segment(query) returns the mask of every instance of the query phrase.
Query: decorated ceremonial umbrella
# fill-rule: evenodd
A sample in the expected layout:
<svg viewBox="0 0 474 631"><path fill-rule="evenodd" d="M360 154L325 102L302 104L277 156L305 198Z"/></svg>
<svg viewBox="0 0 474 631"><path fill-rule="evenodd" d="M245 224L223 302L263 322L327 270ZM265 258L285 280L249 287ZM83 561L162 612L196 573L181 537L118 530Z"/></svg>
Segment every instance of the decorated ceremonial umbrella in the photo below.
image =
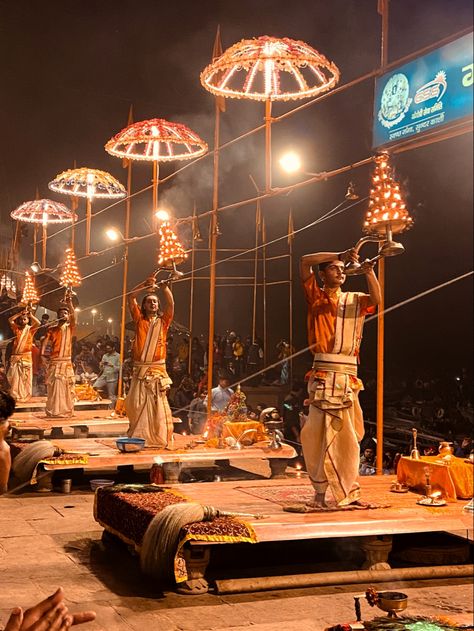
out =
<svg viewBox="0 0 474 631"><path fill-rule="evenodd" d="M42 267L46 268L47 225L53 223L64 223L73 222L77 217L73 211L63 204L58 202L47 199L38 199L25 202L11 212L11 217L17 221L31 223L38 225L42 225L43 232ZM34 240L34 249L33 258L36 259L36 240Z"/></svg>
<svg viewBox="0 0 474 631"><path fill-rule="evenodd" d="M265 187L267 191L271 189L271 109L272 101L281 101L294 100L316 96L334 87L338 82L340 74L337 66L316 50L304 42L290 39L263 36L250 40L243 40L229 48L203 70L200 76L201 84L214 95L229 98L248 99L265 101L266 155Z"/></svg>
<svg viewBox="0 0 474 631"><path fill-rule="evenodd" d="M126 191L122 184L109 173L100 170L84 167L64 171L58 175L47 185L50 189L56 192L76 197L86 197L86 255L90 255L90 241L92 210L92 198L105 198L109 199L126 197Z"/></svg>
<svg viewBox="0 0 474 631"><path fill-rule="evenodd" d="M126 127L107 142L105 146L106 151L114 156L132 160L153 162L153 215L157 210L158 202L159 162L168 162L176 160L187 160L198 157L206 153L208 149L208 144L184 124L170 122L163 119L155 118L134 123Z"/></svg>

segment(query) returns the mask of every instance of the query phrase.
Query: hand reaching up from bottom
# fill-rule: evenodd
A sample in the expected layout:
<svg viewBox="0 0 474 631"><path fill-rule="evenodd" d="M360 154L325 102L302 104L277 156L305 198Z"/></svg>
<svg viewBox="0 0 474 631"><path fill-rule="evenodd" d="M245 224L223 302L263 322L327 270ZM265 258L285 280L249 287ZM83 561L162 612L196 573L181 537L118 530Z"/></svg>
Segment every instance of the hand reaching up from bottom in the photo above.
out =
<svg viewBox="0 0 474 631"><path fill-rule="evenodd" d="M12 612L3 631L65 631L73 626L85 623L94 620L96 616L95 612L91 611L74 614L70 614L64 602L64 592L60 586L56 592L44 600L38 603L24 612L20 607L15 608Z"/></svg>

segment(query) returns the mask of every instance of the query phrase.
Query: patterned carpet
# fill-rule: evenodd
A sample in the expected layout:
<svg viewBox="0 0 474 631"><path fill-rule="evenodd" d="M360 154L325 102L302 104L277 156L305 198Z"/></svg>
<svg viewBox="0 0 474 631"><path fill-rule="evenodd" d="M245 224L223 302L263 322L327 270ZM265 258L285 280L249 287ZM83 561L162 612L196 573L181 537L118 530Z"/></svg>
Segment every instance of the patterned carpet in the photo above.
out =
<svg viewBox="0 0 474 631"><path fill-rule="evenodd" d="M342 507L338 507L328 491L326 499L328 507L308 508L305 506L314 500L314 491L312 486L307 484L295 486L283 485L277 485L246 487L235 487L240 491L282 506L284 510L291 512L321 512L323 513L337 511L366 510L380 508L387 508L391 505L383 501L387 498L385 497L370 498L370 502L362 506L354 504Z"/></svg>

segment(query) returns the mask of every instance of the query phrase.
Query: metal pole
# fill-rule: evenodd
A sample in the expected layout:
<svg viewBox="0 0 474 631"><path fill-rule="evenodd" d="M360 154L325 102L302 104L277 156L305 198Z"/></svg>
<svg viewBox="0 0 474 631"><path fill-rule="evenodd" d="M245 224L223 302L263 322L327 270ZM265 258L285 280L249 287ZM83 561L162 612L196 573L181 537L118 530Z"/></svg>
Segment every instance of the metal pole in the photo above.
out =
<svg viewBox="0 0 474 631"><path fill-rule="evenodd" d="M73 249L74 251L75 239L75 214L78 207L78 199L75 195L72 198L71 208L72 212L71 231L71 249Z"/></svg>
<svg viewBox="0 0 474 631"><path fill-rule="evenodd" d="M263 356L264 365L267 366L267 320L266 316L267 296L267 292L266 273L267 269L266 262L266 241L265 220L262 215L262 242L263 246L262 251L263 282Z"/></svg>
<svg viewBox="0 0 474 631"><path fill-rule="evenodd" d="M189 322L189 334L188 357L188 373L191 374L192 366L192 345L193 313L194 292L195 270L195 223L197 214L196 211L196 205L194 205L193 212L193 226L192 233L191 256L191 266L190 289L190 299Z"/></svg>
<svg viewBox="0 0 474 631"><path fill-rule="evenodd" d="M154 219L154 222L156 222L155 214L158 208L158 196L159 174L159 163L155 160L153 163L153 176L152 180L153 188L153 196L152 207Z"/></svg>
<svg viewBox="0 0 474 631"><path fill-rule="evenodd" d="M211 414L213 377L213 360L215 321L215 304L216 270L217 225L217 212L219 197L219 152L220 130L220 108L216 97L215 102L215 118L214 141L213 172L213 195L212 212L210 224L210 245L211 249L210 262L210 299L209 322L208 357L207 409L207 413Z"/></svg>
<svg viewBox="0 0 474 631"><path fill-rule="evenodd" d="M47 240L47 227L44 223L42 226L42 239L43 243L42 248L42 268L45 269L46 267L46 260Z"/></svg>
<svg viewBox="0 0 474 631"><path fill-rule="evenodd" d="M33 262L36 262L37 260L37 240L38 224L34 224L33 247Z"/></svg>
<svg viewBox="0 0 474 631"><path fill-rule="evenodd" d="M90 249L91 229L91 201L89 197L86 197L86 242L85 253L87 257L90 253Z"/></svg>
<svg viewBox="0 0 474 631"><path fill-rule="evenodd" d="M128 258L129 248L128 243L130 228L131 196L132 180L132 160L128 161L127 184L126 212L125 217L124 236L125 242L123 258L123 275L122 294L121 317L120 342L120 361L119 376L117 390L117 397L121 397L123 392L123 365L125 357L125 331L127 312L127 289L128 267Z"/></svg>
<svg viewBox="0 0 474 631"><path fill-rule="evenodd" d="M377 439L376 452L376 475L382 475L383 471L383 445L384 423L384 316L385 294L385 261L383 257L378 264L378 276L381 297L379 306L377 324L377 392L376 415L376 435ZM387 64L388 46L388 28L389 24L388 5L388 0L382 0L379 6L382 18L381 45L381 70L383 70Z"/></svg>
<svg viewBox="0 0 474 631"><path fill-rule="evenodd" d="M252 329L252 343L255 343L256 337L256 333L257 291L258 267L258 249L259 233L261 217L261 210L260 203L257 199L256 213L255 228L255 244L254 267L253 301Z"/></svg>
<svg viewBox="0 0 474 631"><path fill-rule="evenodd" d="M271 127L272 117L271 119L272 102L270 98L268 98L265 103L265 192L270 192L272 185L272 175L271 152Z"/></svg>
<svg viewBox="0 0 474 631"><path fill-rule="evenodd" d="M289 365L290 381L291 385L293 381L293 357L292 359L293 349L293 235L289 234L288 242L289 248L289 333L290 355ZM292 221L289 221L292 228ZM290 220L292 215L290 210Z"/></svg>

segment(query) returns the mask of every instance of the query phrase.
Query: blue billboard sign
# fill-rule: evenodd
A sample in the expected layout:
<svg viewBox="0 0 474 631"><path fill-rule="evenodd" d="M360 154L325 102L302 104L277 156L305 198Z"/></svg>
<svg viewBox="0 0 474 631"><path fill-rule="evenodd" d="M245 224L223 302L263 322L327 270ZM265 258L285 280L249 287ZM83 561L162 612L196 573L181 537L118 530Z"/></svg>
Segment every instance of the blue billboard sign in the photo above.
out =
<svg viewBox="0 0 474 631"><path fill-rule="evenodd" d="M395 69L392 69L376 80L375 93L373 135L373 147L375 148L433 130L440 126L458 121L473 114L473 91L474 75L473 52L473 34L471 33Z"/></svg>

